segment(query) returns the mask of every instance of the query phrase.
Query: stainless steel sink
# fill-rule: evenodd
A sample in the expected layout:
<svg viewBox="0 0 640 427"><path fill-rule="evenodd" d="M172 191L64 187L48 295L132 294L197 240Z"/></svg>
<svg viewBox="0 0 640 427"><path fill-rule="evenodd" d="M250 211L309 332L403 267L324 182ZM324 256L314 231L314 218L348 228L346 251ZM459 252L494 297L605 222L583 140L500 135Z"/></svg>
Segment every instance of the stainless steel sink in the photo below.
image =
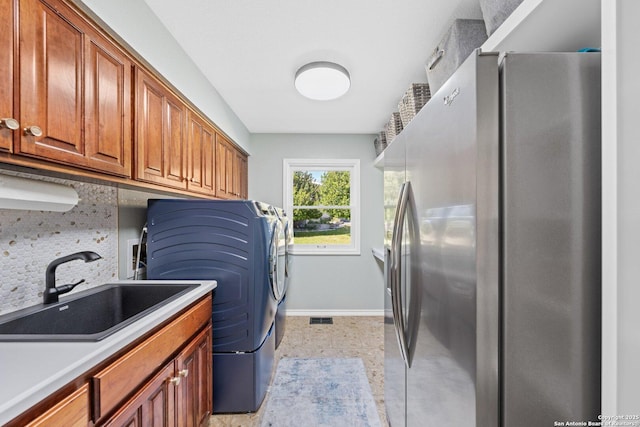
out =
<svg viewBox="0 0 640 427"><path fill-rule="evenodd" d="M30 307L0 317L0 341L99 341L146 315L197 286L189 284L121 284L115 283L100 286L70 296L57 303Z"/></svg>

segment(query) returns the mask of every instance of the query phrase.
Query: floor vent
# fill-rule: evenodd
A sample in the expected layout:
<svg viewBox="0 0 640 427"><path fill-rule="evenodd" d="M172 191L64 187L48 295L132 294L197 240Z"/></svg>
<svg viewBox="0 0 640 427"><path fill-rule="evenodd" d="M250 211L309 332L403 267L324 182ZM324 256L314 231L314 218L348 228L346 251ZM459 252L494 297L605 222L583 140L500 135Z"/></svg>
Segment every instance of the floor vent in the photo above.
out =
<svg viewBox="0 0 640 427"><path fill-rule="evenodd" d="M309 324L333 324L333 320L332 317L310 317L310 321Z"/></svg>

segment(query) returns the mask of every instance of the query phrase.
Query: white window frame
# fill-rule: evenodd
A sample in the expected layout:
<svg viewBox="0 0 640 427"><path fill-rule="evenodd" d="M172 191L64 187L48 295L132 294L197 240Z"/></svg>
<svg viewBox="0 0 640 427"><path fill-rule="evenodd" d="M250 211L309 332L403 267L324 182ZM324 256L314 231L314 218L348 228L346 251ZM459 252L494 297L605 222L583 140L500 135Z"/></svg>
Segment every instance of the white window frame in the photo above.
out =
<svg viewBox="0 0 640 427"><path fill-rule="evenodd" d="M361 222L360 213L360 159L283 159L283 194L284 198L283 203L288 217L293 218L293 180L294 172L311 170L326 171L337 170L350 172L350 197L351 223L351 245L295 245L295 239L291 249L291 254L302 255L360 255L360 226ZM327 208L319 205L318 209Z"/></svg>

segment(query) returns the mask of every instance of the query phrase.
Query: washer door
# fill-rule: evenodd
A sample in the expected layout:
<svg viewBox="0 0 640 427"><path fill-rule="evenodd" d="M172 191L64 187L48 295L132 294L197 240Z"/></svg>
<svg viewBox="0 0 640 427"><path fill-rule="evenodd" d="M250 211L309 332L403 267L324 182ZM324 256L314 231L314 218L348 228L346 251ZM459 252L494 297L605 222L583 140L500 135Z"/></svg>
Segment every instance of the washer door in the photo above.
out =
<svg viewBox="0 0 640 427"><path fill-rule="evenodd" d="M270 279L271 290L276 301L280 302L284 296L286 259L284 232L281 222L277 219L273 224L269 251Z"/></svg>

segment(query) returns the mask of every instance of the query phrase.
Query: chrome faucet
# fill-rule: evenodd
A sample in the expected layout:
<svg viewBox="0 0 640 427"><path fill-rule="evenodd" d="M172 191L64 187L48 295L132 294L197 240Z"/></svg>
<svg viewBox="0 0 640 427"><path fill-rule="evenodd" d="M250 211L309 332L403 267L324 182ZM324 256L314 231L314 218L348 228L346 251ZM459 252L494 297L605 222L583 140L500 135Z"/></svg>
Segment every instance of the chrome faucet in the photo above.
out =
<svg viewBox="0 0 640 427"><path fill-rule="evenodd" d="M58 266L64 263L75 260L82 260L86 262L91 262L102 258L96 252L84 251L69 255L56 259L49 264L46 270L45 289L43 296L44 298L44 304L57 303L59 300L58 296L69 292L78 285L86 281L83 279L76 283L72 284L67 284L56 287L55 284L56 280L55 275L55 271Z"/></svg>

